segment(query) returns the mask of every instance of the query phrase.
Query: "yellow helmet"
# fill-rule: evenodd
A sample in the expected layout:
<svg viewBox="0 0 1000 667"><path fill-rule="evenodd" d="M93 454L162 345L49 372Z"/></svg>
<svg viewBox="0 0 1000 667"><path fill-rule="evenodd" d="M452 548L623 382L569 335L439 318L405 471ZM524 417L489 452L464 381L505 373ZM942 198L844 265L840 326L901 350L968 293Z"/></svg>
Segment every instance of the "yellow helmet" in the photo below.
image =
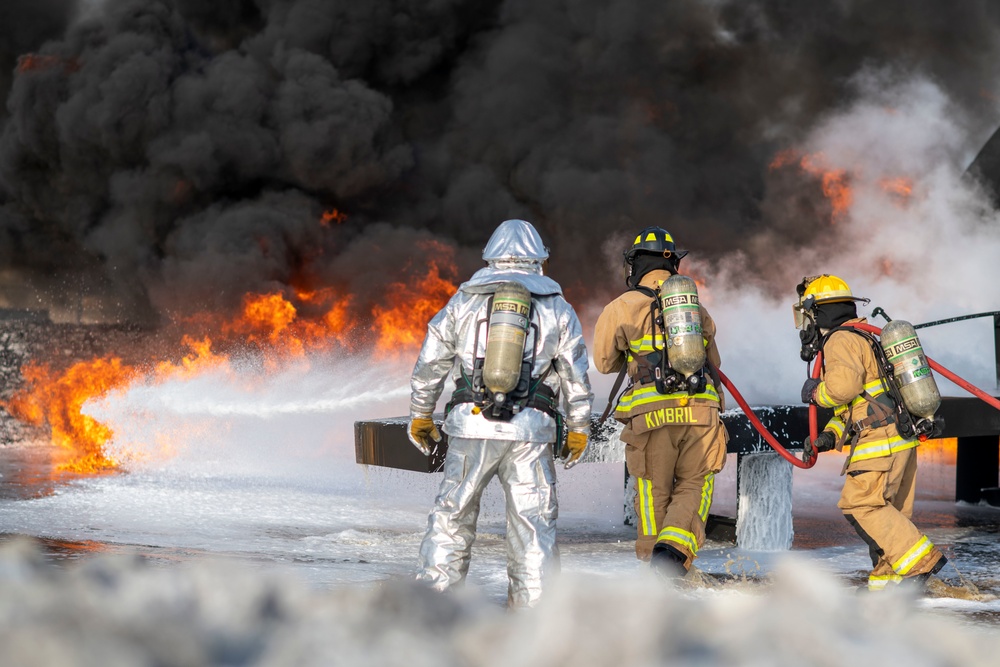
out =
<svg viewBox="0 0 1000 667"><path fill-rule="evenodd" d="M826 274L806 278L797 286L799 301L793 305L796 327L801 329L805 325L804 311L810 311L817 305L831 303L851 301L869 303L869 299L854 296L846 282L837 276Z"/></svg>
<svg viewBox="0 0 1000 667"><path fill-rule="evenodd" d="M849 301L867 301L867 299L854 297L847 283L838 276L824 274L811 280L806 286L802 294L802 300L805 301L810 296L814 297L814 303L818 304Z"/></svg>

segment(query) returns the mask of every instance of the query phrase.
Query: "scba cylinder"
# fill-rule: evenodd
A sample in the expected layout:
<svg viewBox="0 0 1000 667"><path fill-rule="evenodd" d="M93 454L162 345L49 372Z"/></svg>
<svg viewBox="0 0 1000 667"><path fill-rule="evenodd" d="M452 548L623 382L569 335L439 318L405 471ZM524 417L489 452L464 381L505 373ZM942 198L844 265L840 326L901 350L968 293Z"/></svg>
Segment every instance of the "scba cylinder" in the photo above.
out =
<svg viewBox="0 0 1000 667"><path fill-rule="evenodd" d="M516 282L508 282L500 285L494 295L489 319L485 358L483 369L483 383L501 402L506 395L516 388L520 376L527 333L530 323L531 294L527 288Z"/></svg>
<svg viewBox="0 0 1000 667"><path fill-rule="evenodd" d="M698 293L696 283L687 276L673 275L663 283L660 289L660 295L666 339L667 354L671 368L688 377L704 368L706 357Z"/></svg>
<svg viewBox="0 0 1000 667"><path fill-rule="evenodd" d="M910 413L919 417L932 420L941 402L940 393L914 328L910 323L902 320L893 320L882 329L880 341L889 361L893 365L894 375L906 408Z"/></svg>

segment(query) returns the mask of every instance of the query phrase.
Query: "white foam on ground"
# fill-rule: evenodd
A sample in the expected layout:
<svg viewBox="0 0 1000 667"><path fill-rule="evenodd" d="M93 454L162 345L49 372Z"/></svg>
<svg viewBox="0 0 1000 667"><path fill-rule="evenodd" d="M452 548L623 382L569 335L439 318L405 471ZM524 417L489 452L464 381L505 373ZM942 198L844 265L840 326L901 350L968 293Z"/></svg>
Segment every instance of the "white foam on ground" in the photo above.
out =
<svg viewBox="0 0 1000 667"><path fill-rule="evenodd" d="M785 551L791 548L794 533L792 519L792 465L775 453L744 455L740 464L739 481L739 499L736 532L738 546L749 551Z"/></svg>

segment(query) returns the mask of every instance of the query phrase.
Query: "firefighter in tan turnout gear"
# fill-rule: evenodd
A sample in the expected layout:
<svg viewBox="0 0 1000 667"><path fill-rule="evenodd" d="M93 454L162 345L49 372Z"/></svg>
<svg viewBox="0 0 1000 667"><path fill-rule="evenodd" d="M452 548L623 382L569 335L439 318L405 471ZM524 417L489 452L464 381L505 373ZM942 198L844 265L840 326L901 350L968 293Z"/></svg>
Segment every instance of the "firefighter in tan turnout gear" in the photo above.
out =
<svg viewBox="0 0 1000 667"><path fill-rule="evenodd" d="M615 418L624 424L622 434L629 473L636 478L637 556L666 576L684 576L705 539L705 525L712 502L714 479L725 463L727 434L719 416L723 401L712 368L720 365L713 320L698 301L695 283L689 278L678 275L678 264L688 251L678 251L670 234L660 227L643 229L625 254L626 292L607 305L597 321L593 345L595 369L603 373L626 372L632 383L616 405Z"/></svg>
<svg viewBox="0 0 1000 667"><path fill-rule="evenodd" d="M834 410L834 415L815 442L804 442L804 457L810 457L813 452L847 449L845 482L838 505L847 520L869 547L873 568L869 576L868 589L876 590L906 580L923 585L931 574L938 572L947 562L946 558L911 521L917 465L917 438L901 436L898 426L898 402L892 377L879 370L877 340L843 325L867 321L857 316L856 302L869 300L854 297L846 283L836 276L823 275L804 280L798 287L799 300L795 307L797 324L802 331L803 359L810 360L821 350L823 363L820 379L808 379L802 387L802 401Z"/></svg>

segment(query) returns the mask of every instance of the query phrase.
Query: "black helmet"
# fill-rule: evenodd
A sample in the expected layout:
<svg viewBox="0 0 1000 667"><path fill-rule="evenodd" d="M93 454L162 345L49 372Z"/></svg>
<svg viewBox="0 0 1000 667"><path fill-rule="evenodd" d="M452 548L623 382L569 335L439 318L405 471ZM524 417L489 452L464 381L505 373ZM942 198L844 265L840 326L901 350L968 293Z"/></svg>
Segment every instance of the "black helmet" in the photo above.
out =
<svg viewBox="0 0 1000 667"><path fill-rule="evenodd" d="M665 268L669 267L672 273L676 273L680 260L689 253L685 250L677 250L671 234L661 227L647 227L638 234L633 244L624 254L624 274L625 282L630 288L634 288L644 273L660 264ZM640 256L646 256L650 258L660 258L659 262L653 259L643 260L636 274L635 259Z"/></svg>
<svg viewBox="0 0 1000 667"><path fill-rule="evenodd" d="M677 250L671 234L661 227L647 227L638 234L633 244L624 254L627 262L631 263L638 254L660 255L666 258L674 258L679 261L689 253L685 250Z"/></svg>

